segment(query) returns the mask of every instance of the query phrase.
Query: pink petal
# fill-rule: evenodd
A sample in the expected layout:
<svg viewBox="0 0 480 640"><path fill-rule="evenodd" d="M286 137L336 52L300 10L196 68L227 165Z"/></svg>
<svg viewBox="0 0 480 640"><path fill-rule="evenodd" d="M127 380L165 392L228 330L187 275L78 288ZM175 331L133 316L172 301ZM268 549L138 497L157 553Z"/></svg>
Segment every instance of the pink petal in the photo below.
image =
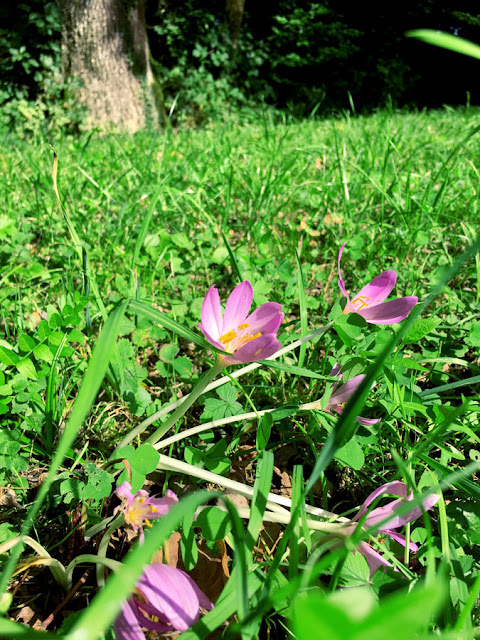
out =
<svg viewBox="0 0 480 640"><path fill-rule="evenodd" d="M262 333L267 334L277 334L279 328L284 318L284 314L280 312L269 322L262 328Z"/></svg>
<svg viewBox="0 0 480 640"><path fill-rule="evenodd" d="M396 284L397 276L395 272L390 270L383 272L368 284L361 289L357 295L352 298L351 304L354 305L356 299L361 298L367 303L369 308L377 305L385 300L391 292Z"/></svg>
<svg viewBox="0 0 480 640"><path fill-rule="evenodd" d="M331 408L330 405L340 405L348 401L352 396L365 377L364 373L359 375L355 376L342 385L339 389L332 394L327 404L327 408Z"/></svg>
<svg viewBox="0 0 480 640"><path fill-rule="evenodd" d="M201 314L202 330L212 336L215 341L222 336L222 311L218 292L214 284L212 285L208 291L203 302Z"/></svg>
<svg viewBox="0 0 480 640"><path fill-rule="evenodd" d="M381 418L375 419L370 419L359 416L356 418L356 422L357 421L364 426L371 426L381 421Z"/></svg>
<svg viewBox="0 0 480 640"><path fill-rule="evenodd" d="M380 496L387 493L400 496L401 497L406 498L408 494L408 489L406 483L399 481L392 481L384 484L371 493L364 502L356 516L352 519L355 521L359 521L367 511L370 504ZM377 510L375 510L368 516L370 516Z"/></svg>
<svg viewBox="0 0 480 640"><path fill-rule="evenodd" d="M125 498L127 499L129 504L131 503L134 497L134 494L132 494L131 489L131 484L126 481L125 481L119 485L116 489L115 491L116 495L120 498Z"/></svg>
<svg viewBox="0 0 480 640"><path fill-rule="evenodd" d="M355 418L356 421L365 426L370 426L379 422L382 419L369 419L359 416ZM328 403L327 406L324 410L328 412L335 412L341 415L344 409L342 405L338 405L330 406Z"/></svg>
<svg viewBox="0 0 480 640"><path fill-rule="evenodd" d="M419 299L415 296L409 296L382 303L372 307L362 309L356 312L364 318L368 323L375 324L393 324L401 321L407 317L412 309L417 303Z"/></svg>
<svg viewBox="0 0 480 640"><path fill-rule="evenodd" d="M200 606L198 594L198 588L193 581L187 574L180 570L161 563L155 563L146 567L138 587L146 599L160 614L160 618L164 621L168 621L176 631L185 631L200 618Z"/></svg>
<svg viewBox="0 0 480 640"><path fill-rule="evenodd" d="M344 282L342 278L341 269L340 264L343 251L345 246L347 242L343 243L340 249L338 257L338 285L342 293L347 299L348 302L350 302L348 294L346 290Z"/></svg>
<svg viewBox="0 0 480 640"><path fill-rule="evenodd" d="M414 507L404 515L399 516L392 514L394 516L382 525L382 530L399 528L415 520L421 516L424 511L427 511L433 507L439 499L440 496L436 494L431 494L422 499L423 509L419 506ZM376 514L377 508L367 517L368 527L380 521L380 517L382 514ZM401 505L409 502L407 501L402 500L394 502L398 503L389 511L395 511ZM370 515L374 514L374 522L370 523ZM389 514L383 514L383 519Z"/></svg>
<svg viewBox="0 0 480 640"><path fill-rule="evenodd" d="M405 536L394 531L389 530L385 530L384 533L385 533L398 543L404 547L406 546L406 540ZM409 551L415 554L418 550L418 546L415 543L410 541L409 546Z"/></svg>
<svg viewBox="0 0 480 640"><path fill-rule="evenodd" d="M393 565L388 561L369 544L365 542L361 542L358 547L357 551L363 555L366 559L370 569L370 576L371 578L380 566L386 566L390 567Z"/></svg>
<svg viewBox="0 0 480 640"><path fill-rule="evenodd" d="M338 377L340 381L341 377L341 365L338 363L336 363L330 372L329 376L330 375L332 377Z"/></svg>
<svg viewBox="0 0 480 640"><path fill-rule="evenodd" d="M116 640L145 640L145 636L138 621L134 611L128 602L122 605L121 613L118 616L113 627Z"/></svg>
<svg viewBox="0 0 480 640"><path fill-rule="evenodd" d="M167 490L164 497L160 498L156 498L154 497L148 498L147 503L148 504L155 508L155 512L148 516L149 519L155 519L164 516L173 505L178 502L178 498L173 491Z"/></svg>
<svg viewBox="0 0 480 640"><path fill-rule="evenodd" d="M274 334L266 334L252 340L240 348L231 356L225 357L225 361L229 364L236 364L254 362L268 358L281 348L281 344Z"/></svg>
<svg viewBox="0 0 480 640"><path fill-rule="evenodd" d="M207 340L213 345L223 351L225 350L224 345L223 345L215 339L212 336L204 327L201 323L198 323L198 327L202 332Z"/></svg>
<svg viewBox="0 0 480 640"><path fill-rule="evenodd" d="M229 331L236 328L245 321L249 312L253 298L253 289L250 281L244 281L236 286L228 298L226 305L222 329L222 333L217 337L220 337ZM203 315L202 320L203 323Z"/></svg>
<svg viewBox="0 0 480 640"><path fill-rule="evenodd" d="M268 302L255 309L246 319L246 321L249 325L249 332L253 334L261 331L263 333L276 333L283 319L283 314L279 311L282 308L280 304L273 302Z"/></svg>

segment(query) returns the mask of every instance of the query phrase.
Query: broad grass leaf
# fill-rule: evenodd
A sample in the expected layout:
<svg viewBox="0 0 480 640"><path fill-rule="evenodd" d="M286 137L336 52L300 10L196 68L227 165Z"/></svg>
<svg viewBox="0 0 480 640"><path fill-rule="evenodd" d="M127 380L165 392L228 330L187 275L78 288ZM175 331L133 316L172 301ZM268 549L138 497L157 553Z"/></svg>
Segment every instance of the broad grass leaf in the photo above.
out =
<svg viewBox="0 0 480 640"><path fill-rule="evenodd" d="M354 640L385 640L385 638L396 638L400 629L402 640L414 640L419 632L426 630L432 618L437 612L444 601L448 590L442 579L438 578L435 583L426 587L421 587L410 591L406 590L383 601L380 607L373 612L370 616L362 621L361 627L353 636Z"/></svg>
<svg viewBox="0 0 480 640"><path fill-rule="evenodd" d="M269 440L272 426L273 422L273 418L271 413L266 413L260 420L258 424L256 438L256 447L259 452L263 451L267 445Z"/></svg>
<svg viewBox="0 0 480 640"><path fill-rule="evenodd" d="M452 34L430 29L419 29L406 32L407 37L415 38L432 45L459 53L473 58L480 59L480 46L467 40Z"/></svg>
<svg viewBox="0 0 480 640"><path fill-rule="evenodd" d="M312 593L305 597L298 597L292 606L293 618L293 626L297 640L310 640L314 637L319 639L324 638L330 640L350 640L353 638L354 626L351 620L348 616L342 609L335 605L330 603L324 595L320 593Z"/></svg>
<svg viewBox="0 0 480 640"><path fill-rule="evenodd" d="M433 316L426 318L419 318L414 322L412 326L407 333L403 341L408 344L416 343L424 337L433 331L441 322L441 318Z"/></svg>
<svg viewBox="0 0 480 640"><path fill-rule="evenodd" d="M334 457L336 460L349 467L356 470L360 470L364 465L365 461L365 457L361 445L354 439L350 439L345 445L338 449Z"/></svg>

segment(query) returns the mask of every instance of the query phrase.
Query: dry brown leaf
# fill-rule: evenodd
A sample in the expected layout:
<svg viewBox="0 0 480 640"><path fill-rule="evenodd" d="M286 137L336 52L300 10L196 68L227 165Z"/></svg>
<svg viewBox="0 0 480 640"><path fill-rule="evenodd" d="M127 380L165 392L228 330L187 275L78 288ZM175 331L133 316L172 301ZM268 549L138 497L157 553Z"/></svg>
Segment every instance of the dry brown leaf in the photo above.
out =
<svg viewBox="0 0 480 640"><path fill-rule="evenodd" d="M258 541L255 550L257 555L261 556L261 559L271 559L278 544L283 534L283 527L278 523L265 522L260 533Z"/></svg>
<svg viewBox="0 0 480 640"><path fill-rule="evenodd" d="M26 508L17 502L15 491L13 489L6 487L0 487L0 506L11 508L15 508L24 510Z"/></svg>
<svg viewBox="0 0 480 640"><path fill-rule="evenodd" d="M323 220L324 224L328 226L333 225L338 225L343 223L343 218L341 215L334 213L330 214L325 215Z"/></svg>
<svg viewBox="0 0 480 640"><path fill-rule="evenodd" d="M214 604L223 590L230 576L228 565L229 558L227 552L225 542L221 540L215 543L219 551L219 556L215 555L207 546L203 540L197 545L198 551L198 560L194 569L189 572L190 577L195 581L198 586Z"/></svg>
<svg viewBox="0 0 480 640"><path fill-rule="evenodd" d="M26 605L20 609L19 613L15 616L15 621L20 622L26 625L28 625L33 619L38 617L38 613L33 610L30 606Z"/></svg>
<svg viewBox="0 0 480 640"><path fill-rule="evenodd" d="M243 495L238 493L231 490L224 491L225 498L228 498L232 505L237 509L249 509L249 502L247 498ZM217 502L217 506L223 507L223 499L218 498Z"/></svg>
<svg viewBox="0 0 480 640"><path fill-rule="evenodd" d="M154 554L152 562L164 563L170 566L174 567L178 566L180 550L179 549L179 545L181 537L180 533L174 532L164 544L162 548Z"/></svg>
<svg viewBox="0 0 480 640"><path fill-rule="evenodd" d="M292 482L291 477L286 471L282 472L280 470L278 467L274 466L273 470L276 476L280 478L281 485L278 492L279 494L287 497L291 497Z"/></svg>

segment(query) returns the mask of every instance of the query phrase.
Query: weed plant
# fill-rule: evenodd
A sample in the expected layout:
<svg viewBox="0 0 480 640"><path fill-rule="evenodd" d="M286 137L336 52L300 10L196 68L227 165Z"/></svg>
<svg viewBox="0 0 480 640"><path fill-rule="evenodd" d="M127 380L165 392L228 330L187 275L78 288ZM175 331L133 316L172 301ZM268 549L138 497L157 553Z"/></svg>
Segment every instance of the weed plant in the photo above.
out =
<svg viewBox="0 0 480 640"><path fill-rule="evenodd" d="M291 123L274 122L267 112L257 124L242 124L240 117L199 130L100 136L94 132L56 142L57 168L51 146L42 137L27 143L11 136L3 140L1 215L0 484L4 514L0 523L0 549L3 561L0 637L113 638L112 623L154 555L194 576L214 606L181 639L205 638L216 629L228 638L470 638L479 636L479 301L478 233L480 122L476 109L399 114L386 110L372 116ZM214 282L224 302L234 287L244 280L253 283L253 307L275 300L286 314L278 334L282 349L272 360L228 367L212 384L211 364L222 359L197 328L206 292ZM353 295L382 271L393 270L399 275L392 297L418 296L419 304L398 324L369 324L358 313L345 313L345 299L337 285L337 252L346 241L341 265L346 288ZM369 494L387 483L393 496L401 485L414 502L404 500L392 507L378 495L359 524L352 518ZM331 369L342 366L342 383L365 373L348 403L334 401L338 381ZM156 505L149 497L172 489L180 500L152 524ZM152 505L140 543L128 523L136 522L129 508ZM404 548L387 517L391 508L403 524ZM196 388L198 397L187 412L176 407ZM387 564L374 572L368 556L375 551ZM372 510L384 504L385 518L372 525Z"/></svg>

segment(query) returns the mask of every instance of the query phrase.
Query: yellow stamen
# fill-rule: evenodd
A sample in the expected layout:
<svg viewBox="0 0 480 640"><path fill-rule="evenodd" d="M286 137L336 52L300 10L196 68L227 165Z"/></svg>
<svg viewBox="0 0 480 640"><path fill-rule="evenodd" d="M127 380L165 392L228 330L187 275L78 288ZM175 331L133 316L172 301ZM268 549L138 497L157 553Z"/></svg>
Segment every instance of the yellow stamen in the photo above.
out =
<svg viewBox="0 0 480 640"><path fill-rule="evenodd" d="M145 520L144 523L146 525L149 527L152 527L153 526L151 522L149 520Z"/></svg>
<svg viewBox="0 0 480 640"><path fill-rule="evenodd" d="M372 299L366 296L358 296L358 297L351 301L352 306L354 303L359 302L361 306L360 306L356 309L357 311L369 306L366 300L370 300Z"/></svg>
<svg viewBox="0 0 480 640"><path fill-rule="evenodd" d="M230 330L230 331L223 335L219 340L222 344L226 344L230 342L235 339L237 335L234 330Z"/></svg>
<svg viewBox="0 0 480 640"><path fill-rule="evenodd" d="M248 328L250 326L249 323L243 323L238 326L238 329L241 330Z"/></svg>
<svg viewBox="0 0 480 640"><path fill-rule="evenodd" d="M239 343L239 347L237 347L237 349L241 346L243 346L249 342L261 336L262 334L260 333L258 333L254 335L247 335L241 338Z"/></svg>

